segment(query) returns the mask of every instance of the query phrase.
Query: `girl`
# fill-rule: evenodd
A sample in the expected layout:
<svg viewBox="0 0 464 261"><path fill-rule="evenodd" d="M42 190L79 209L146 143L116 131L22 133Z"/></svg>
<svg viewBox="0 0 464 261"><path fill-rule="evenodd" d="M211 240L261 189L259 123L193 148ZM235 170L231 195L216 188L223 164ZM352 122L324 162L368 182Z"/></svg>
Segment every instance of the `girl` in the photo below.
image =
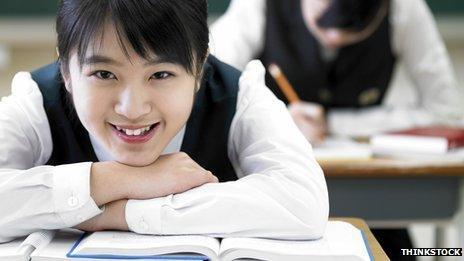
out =
<svg viewBox="0 0 464 261"><path fill-rule="evenodd" d="M312 154L311 147L293 123L284 106L264 85L264 69L260 63L252 61L242 73L208 55L207 0L62 0L58 9L57 25L59 61L33 72L20 72L13 79L11 95L0 103L0 242L41 229L56 229L74 227L89 231L110 229L127 230L148 234L213 234L217 236L247 236L304 239L318 238L322 235L328 216L328 197L324 177Z"/></svg>

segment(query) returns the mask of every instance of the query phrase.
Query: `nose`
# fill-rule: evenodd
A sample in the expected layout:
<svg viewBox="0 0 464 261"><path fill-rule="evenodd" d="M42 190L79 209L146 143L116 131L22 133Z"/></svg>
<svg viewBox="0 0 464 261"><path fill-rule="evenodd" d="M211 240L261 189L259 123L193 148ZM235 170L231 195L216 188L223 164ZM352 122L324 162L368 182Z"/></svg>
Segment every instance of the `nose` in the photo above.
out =
<svg viewBox="0 0 464 261"><path fill-rule="evenodd" d="M150 113L152 109L152 105L149 98L150 97L147 92L146 87L142 86L128 86L120 93L118 101L115 106L115 112L131 121L135 121Z"/></svg>

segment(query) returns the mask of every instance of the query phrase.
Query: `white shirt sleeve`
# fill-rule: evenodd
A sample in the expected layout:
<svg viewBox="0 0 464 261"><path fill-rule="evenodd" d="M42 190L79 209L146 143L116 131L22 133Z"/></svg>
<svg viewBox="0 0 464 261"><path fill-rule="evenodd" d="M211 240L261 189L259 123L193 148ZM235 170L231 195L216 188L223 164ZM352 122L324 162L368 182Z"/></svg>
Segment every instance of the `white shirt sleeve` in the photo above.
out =
<svg viewBox="0 0 464 261"><path fill-rule="evenodd" d="M266 4L266 0L232 0L226 12L211 26L210 49L211 53L223 61L242 70L244 69L248 62L260 55L263 48L264 42L265 14Z"/></svg>
<svg viewBox="0 0 464 261"><path fill-rule="evenodd" d="M21 72L14 77L12 84L12 94L2 99L0 103L0 225L0 242L4 242L20 236L27 235L40 229L56 229L74 226L100 213L102 213L90 196L90 169L91 163L82 163L57 166L43 166L48 160L52 151L52 142L49 124L43 106L42 96L36 84L32 79L29 73Z"/></svg>
<svg viewBox="0 0 464 261"><path fill-rule="evenodd" d="M146 234L208 234L221 237L240 236L289 238L294 239L312 239L320 237L324 231L329 209L326 183L321 169L315 160L310 145L296 127L282 102L277 99L264 84L264 68L260 62L252 61L241 76L236 113L231 125L228 147L229 157L240 179L232 182L206 184L183 193L149 200L129 200L126 207L126 217L130 230Z"/></svg>
<svg viewBox="0 0 464 261"><path fill-rule="evenodd" d="M458 124L464 113L462 102L463 96L463 90L458 86L447 51L437 29L434 19L424 0L393 0L391 10L391 21L393 32L392 39L393 49L399 60L403 62L408 73L413 81L418 97L418 104L409 106L390 105L384 105L366 109L352 110L339 109L332 111L327 115L331 133L342 135L365 136L388 130L407 128L420 125L441 124Z"/></svg>

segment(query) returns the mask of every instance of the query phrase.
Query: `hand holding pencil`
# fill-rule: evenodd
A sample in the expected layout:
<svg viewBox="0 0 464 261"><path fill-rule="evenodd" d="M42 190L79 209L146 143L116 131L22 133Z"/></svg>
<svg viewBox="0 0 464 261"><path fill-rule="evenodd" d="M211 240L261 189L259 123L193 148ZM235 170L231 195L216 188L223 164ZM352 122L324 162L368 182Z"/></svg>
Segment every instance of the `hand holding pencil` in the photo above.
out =
<svg viewBox="0 0 464 261"><path fill-rule="evenodd" d="M277 83L277 84L287 99L289 103L293 103L300 102L300 100L297 94L294 89L291 85L286 77L282 72L280 68L277 64L273 63L272 63L268 66L268 70L271 75Z"/></svg>
<svg viewBox="0 0 464 261"><path fill-rule="evenodd" d="M268 66L268 70L287 99L289 103L288 108L289 112L297 126L306 138L311 142L316 145L324 140L327 130L324 110L322 106L318 104L309 102L301 101L294 89L279 67L279 66L273 63Z"/></svg>

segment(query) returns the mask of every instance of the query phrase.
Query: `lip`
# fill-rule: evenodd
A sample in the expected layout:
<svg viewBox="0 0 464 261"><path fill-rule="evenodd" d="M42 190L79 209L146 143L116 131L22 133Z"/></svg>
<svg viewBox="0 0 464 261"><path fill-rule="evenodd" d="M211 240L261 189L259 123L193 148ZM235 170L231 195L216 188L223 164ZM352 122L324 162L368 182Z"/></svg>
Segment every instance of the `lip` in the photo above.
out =
<svg viewBox="0 0 464 261"><path fill-rule="evenodd" d="M130 125L117 125L117 126L121 128L134 130L149 126L153 126L150 130L143 135L137 136L131 136L124 133L116 129L115 125L111 124L109 124L114 134L120 139L124 142L131 144L138 144L148 142L155 134L159 128L159 127L161 123L159 122L158 122L151 125L140 126Z"/></svg>
<svg viewBox="0 0 464 261"><path fill-rule="evenodd" d="M143 128L151 126L158 123L157 121L157 123L146 125L124 125L112 124L110 125L116 126L120 128L134 130Z"/></svg>

